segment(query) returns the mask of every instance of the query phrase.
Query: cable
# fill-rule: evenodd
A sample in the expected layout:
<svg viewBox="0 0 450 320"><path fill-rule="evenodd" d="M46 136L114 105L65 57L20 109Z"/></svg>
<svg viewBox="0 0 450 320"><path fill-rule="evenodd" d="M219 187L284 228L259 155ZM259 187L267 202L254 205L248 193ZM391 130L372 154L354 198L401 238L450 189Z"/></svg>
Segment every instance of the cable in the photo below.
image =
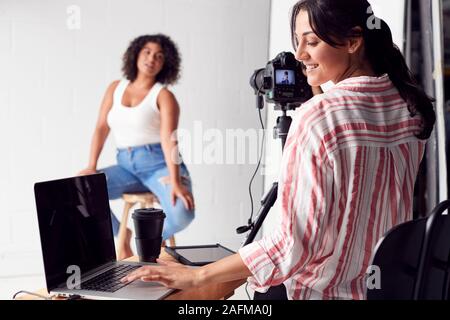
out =
<svg viewBox="0 0 450 320"><path fill-rule="evenodd" d="M265 128L262 117L261 110L262 109L258 109L260 123L263 131L262 143L258 163L256 168L249 183L249 192L251 207L251 213L248 222L249 226L252 223L254 211L254 206L252 192L251 188L252 186L253 181L260 167L263 154L264 147L265 141Z"/></svg>
<svg viewBox="0 0 450 320"><path fill-rule="evenodd" d="M55 296L56 295L46 296L40 294L34 293L28 291L22 290L20 290L14 294L12 298L13 300L15 299L17 295L22 294L26 294L34 296L41 298L45 300L52 300Z"/></svg>
<svg viewBox="0 0 450 320"><path fill-rule="evenodd" d="M249 293L248 292L248 283L249 285L248 281L245 286L245 291L247 295L248 299L248 300L252 300Z"/></svg>

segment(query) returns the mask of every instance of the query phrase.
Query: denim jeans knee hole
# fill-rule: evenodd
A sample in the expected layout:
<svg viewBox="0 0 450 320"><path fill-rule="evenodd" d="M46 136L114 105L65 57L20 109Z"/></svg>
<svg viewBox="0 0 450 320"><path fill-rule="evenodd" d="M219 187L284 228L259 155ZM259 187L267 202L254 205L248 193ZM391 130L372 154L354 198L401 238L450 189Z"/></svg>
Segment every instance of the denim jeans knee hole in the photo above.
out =
<svg viewBox="0 0 450 320"><path fill-rule="evenodd" d="M164 186L171 185L170 176L165 176L160 178L159 179L158 181ZM181 183L187 187L188 185L189 187L190 178L187 176L182 175L181 178Z"/></svg>

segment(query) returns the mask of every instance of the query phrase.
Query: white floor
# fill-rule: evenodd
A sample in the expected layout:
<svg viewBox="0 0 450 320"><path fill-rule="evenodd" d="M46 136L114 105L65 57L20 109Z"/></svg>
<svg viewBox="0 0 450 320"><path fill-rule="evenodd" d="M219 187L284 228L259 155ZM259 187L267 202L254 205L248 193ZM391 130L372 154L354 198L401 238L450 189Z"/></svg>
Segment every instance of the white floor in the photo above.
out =
<svg viewBox="0 0 450 320"><path fill-rule="evenodd" d="M41 288L45 288L45 281L44 276L34 275L36 276L26 276L6 278L0 278L0 300L8 300L12 299L13 295L17 292L21 290L29 291L33 292Z"/></svg>
<svg viewBox="0 0 450 320"><path fill-rule="evenodd" d="M15 250L11 248L6 249L2 248L4 250L0 255L0 300L4 300L11 299L14 294L20 290L35 291L46 286L43 268L42 257L41 253L39 251L30 249L20 250Z"/></svg>

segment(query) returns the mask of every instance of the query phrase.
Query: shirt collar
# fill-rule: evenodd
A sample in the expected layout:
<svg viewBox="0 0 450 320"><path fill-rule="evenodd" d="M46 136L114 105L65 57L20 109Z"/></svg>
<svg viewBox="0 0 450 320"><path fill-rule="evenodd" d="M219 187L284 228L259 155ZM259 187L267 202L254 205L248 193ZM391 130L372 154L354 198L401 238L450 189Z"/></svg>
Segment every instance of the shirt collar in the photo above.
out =
<svg viewBox="0 0 450 320"><path fill-rule="evenodd" d="M361 92L367 91L376 92L385 91L390 89L394 87L394 86L387 73L379 77L367 76L352 77L345 79L336 84L333 88Z"/></svg>

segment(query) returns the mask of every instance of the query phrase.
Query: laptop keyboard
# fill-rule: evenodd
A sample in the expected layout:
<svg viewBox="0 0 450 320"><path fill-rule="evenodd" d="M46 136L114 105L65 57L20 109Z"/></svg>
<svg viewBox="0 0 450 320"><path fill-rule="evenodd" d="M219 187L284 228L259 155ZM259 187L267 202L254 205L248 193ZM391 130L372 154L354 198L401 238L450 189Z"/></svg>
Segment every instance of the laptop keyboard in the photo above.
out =
<svg viewBox="0 0 450 320"><path fill-rule="evenodd" d="M119 280L132 271L137 269L141 266L129 265L118 265L93 278L81 283L81 289L86 290L90 290L108 292L114 292L120 289L129 283L123 283Z"/></svg>

